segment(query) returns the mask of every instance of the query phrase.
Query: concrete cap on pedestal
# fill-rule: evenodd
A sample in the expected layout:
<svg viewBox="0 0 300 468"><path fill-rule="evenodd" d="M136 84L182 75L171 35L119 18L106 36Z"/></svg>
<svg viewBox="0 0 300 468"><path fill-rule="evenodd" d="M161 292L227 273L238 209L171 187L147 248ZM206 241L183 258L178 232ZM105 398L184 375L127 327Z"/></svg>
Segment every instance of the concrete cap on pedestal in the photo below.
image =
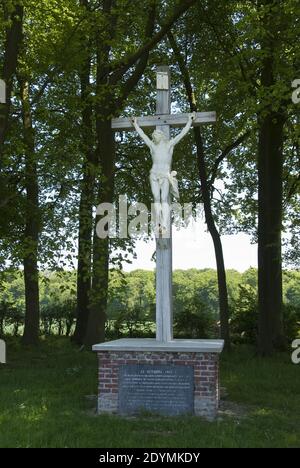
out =
<svg viewBox="0 0 300 468"><path fill-rule="evenodd" d="M92 346L93 351L149 351L182 352L213 353L221 353L224 346L224 340L215 339L217 340L191 339L177 339L167 342L158 341L154 338L126 338L124 339L120 339L98 344Z"/></svg>

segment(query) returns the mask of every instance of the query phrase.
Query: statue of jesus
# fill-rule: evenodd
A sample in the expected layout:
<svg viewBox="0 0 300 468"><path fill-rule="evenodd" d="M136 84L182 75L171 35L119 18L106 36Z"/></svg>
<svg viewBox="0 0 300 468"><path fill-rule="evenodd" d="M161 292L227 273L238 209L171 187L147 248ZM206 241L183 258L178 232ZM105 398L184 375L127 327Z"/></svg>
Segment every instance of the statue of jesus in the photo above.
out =
<svg viewBox="0 0 300 468"><path fill-rule="evenodd" d="M170 192L177 200L179 197L178 186L178 182L176 178L177 172L171 170L173 150L175 146L189 131L193 122L196 117L196 112L190 114L187 123L180 133L175 137L169 140L161 130L154 130L152 136L152 140L146 135L137 122L137 118L132 118L132 124L139 135L149 148L153 163L150 173L150 182L154 200L154 206L156 222L155 234L158 236L169 232L170 207L169 198Z"/></svg>

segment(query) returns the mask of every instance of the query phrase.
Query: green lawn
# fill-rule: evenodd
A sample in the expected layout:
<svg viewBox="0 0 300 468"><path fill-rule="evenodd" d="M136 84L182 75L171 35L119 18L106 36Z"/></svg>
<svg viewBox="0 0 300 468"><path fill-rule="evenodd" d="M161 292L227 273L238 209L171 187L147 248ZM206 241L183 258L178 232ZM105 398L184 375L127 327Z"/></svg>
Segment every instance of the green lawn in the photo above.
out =
<svg viewBox="0 0 300 468"><path fill-rule="evenodd" d="M85 397L96 393L97 382L96 369L96 356L90 352L74 349L67 340L60 338L42 342L39 348L33 351L25 349L16 341L8 341L8 365L0 365L0 447L186 447L300 447L300 365L291 364L289 355L279 355L274 358L263 360L255 357L252 349L238 348L229 356L222 355L221 370L221 385L225 387L227 392L227 401L236 403L237 414L232 416L223 415L216 422L210 423L196 417L174 418L143 417L139 418L122 418L114 416L95 416L91 402Z"/></svg>

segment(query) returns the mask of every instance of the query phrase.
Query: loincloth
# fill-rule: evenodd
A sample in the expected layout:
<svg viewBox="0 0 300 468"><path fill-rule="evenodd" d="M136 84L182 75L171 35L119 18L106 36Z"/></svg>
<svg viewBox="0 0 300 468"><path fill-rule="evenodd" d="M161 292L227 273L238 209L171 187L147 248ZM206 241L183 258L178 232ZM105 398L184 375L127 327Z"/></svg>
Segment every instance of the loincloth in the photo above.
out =
<svg viewBox="0 0 300 468"><path fill-rule="evenodd" d="M171 171L171 173L167 172L158 172L151 170L150 173L150 181L155 182L159 182L157 183L161 186L165 180L168 180L170 184L170 191L176 199L179 199L178 182L176 177L177 173L176 171Z"/></svg>

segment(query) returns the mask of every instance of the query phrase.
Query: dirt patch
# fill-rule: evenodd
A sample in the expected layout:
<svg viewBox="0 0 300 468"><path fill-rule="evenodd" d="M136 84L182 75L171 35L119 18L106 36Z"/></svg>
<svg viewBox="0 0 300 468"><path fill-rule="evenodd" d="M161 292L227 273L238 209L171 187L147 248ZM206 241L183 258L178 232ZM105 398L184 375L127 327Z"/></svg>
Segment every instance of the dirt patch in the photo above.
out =
<svg viewBox="0 0 300 468"><path fill-rule="evenodd" d="M245 418L249 416L249 415L255 408L249 405L245 405L230 401L226 400L221 400L219 406L217 419L222 420L224 416L236 419L236 420L240 420Z"/></svg>

